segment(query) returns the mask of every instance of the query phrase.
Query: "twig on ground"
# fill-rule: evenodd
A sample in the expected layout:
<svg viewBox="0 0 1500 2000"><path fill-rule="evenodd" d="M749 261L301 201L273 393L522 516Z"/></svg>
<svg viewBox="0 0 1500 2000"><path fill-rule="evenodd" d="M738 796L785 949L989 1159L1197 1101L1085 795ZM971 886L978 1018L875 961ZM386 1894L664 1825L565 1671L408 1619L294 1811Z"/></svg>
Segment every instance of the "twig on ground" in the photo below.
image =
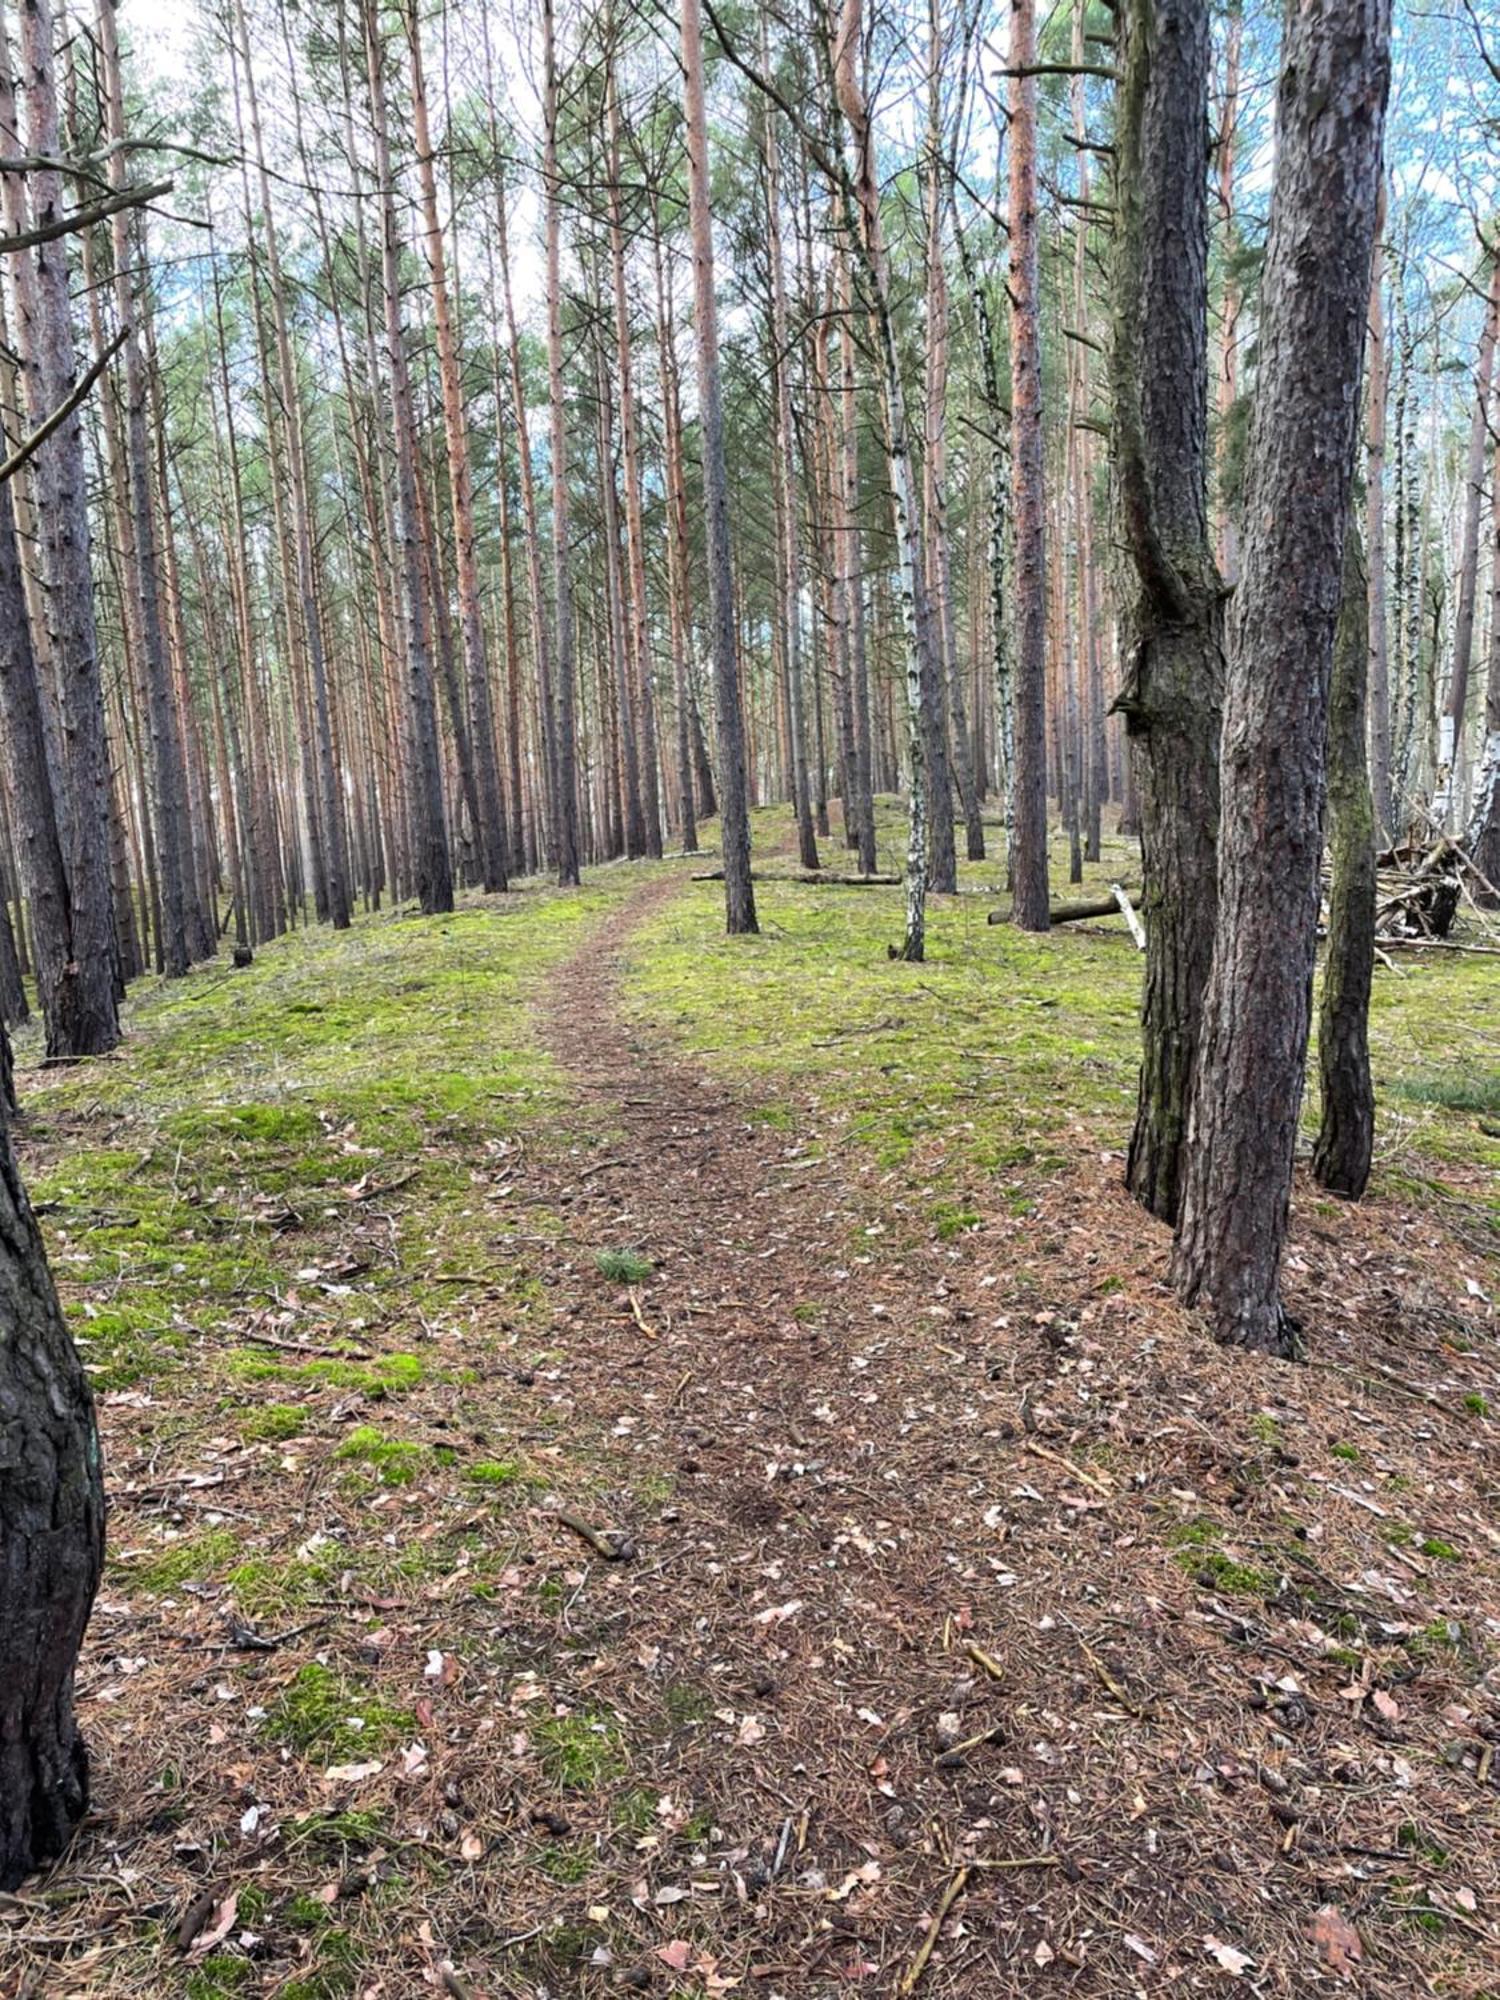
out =
<svg viewBox="0 0 1500 2000"><path fill-rule="evenodd" d="M967 1865L956 1870L945 1887L931 1921L897 1988L898 2000L903 2000L912 1993L923 1976L936 1944L943 1924L967 1885L970 1870Z"/></svg>

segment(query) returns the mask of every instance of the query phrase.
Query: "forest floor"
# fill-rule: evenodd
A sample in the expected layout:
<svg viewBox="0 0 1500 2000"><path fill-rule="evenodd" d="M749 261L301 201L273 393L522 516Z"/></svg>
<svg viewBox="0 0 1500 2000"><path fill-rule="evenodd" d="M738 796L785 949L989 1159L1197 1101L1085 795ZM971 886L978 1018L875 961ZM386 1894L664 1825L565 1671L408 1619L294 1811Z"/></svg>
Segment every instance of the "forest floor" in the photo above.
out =
<svg viewBox="0 0 1500 2000"><path fill-rule="evenodd" d="M95 1809L65 1862L0 1905L0 1994L402 2000L412 1995L1002 1996L1024 1992L1500 1995L1500 1369L1500 1014L1489 960L1411 954L1378 981L1373 1033L1382 1107L1374 1189L1358 1207L1325 1201L1299 1176L1288 1288L1312 1357L1297 1367L1217 1351L1164 1283L1168 1237L1122 1194L1140 963L1117 923L1035 939L987 926L979 893L936 906L927 966L891 964L900 892L764 884L759 939L723 939L718 889L683 862L592 871L585 890L470 901L450 920L377 914L340 938L313 931L138 999L121 1056L63 1076L22 1064L24 1165L100 1402L111 1502L109 1561L80 1676Z"/></svg>

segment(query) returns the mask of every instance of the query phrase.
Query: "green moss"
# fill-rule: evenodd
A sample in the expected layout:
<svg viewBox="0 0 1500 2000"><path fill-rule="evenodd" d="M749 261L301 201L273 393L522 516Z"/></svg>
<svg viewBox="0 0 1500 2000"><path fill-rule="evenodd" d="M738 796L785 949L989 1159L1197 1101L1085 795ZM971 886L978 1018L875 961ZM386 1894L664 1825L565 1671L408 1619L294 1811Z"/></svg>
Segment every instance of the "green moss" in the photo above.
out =
<svg viewBox="0 0 1500 2000"><path fill-rule="evenodd" d="M488 1489L501 1489L512 1486L544 1488L550 1483L543 1474L519 1460L511 1459L478 1461L465 1467L463 1476L467 1481Z"/></svg>
<svg viewBox="0 0 1500 2000"><path fill-rule="evenodd" d="M231 1562L237 1551L237 1537L225 1527L186 1536L164 1547L159 1554L116 1559L130 1588L159 1593L173 1591L190 1582L205 1582Z"/></svg>
<svg viewBox="0 0 1500 2000"><path fill-rule="evenodd" d="M584 1881L591 1873L594 1863L593 1850L585 1842L546 1843L537 1855L537 1865L550 1880L561 1885L572 1885Z"/></svg>
<svg viewBox="0 0 1500 2000"><path fill-rule="evenodd" d="M313 1813L291 1822L285 1833L286 1845L291 1849L305 1848L319 1854L338 1855L350 1849L368 1848L386 1837L386 1823L384 1814L376 1809L347 1808L343 1810Z"/></svg>
<svg viewBox="0 0 1500 2000"><path fill-rule="evenodd" d="M1490 1406L1486 1397L1480 1392L1468 1392L1463 1398L1463 1407L1468 1413L1486 1418L1490 1413Z"/></svg>
<svg viewBox="0 0 1500 2000"><path fill-rule="evenodd" d="M1361 1454L1358 1448L1348 1443L1337 1442L1330 1446L1331 1455L1345 1462L1352 1464L1357 1464L1361 1462Z"/></svg>
<svg viewBox="0 0 1500 2000"><path fill-rule="evenodd" d="M1433 1559L1451 1562L1461 1561L1461 1555L1457 1548L1441 1538L1427 1537L1420 1544L1421 1553Z"/></svg>
<svg viewBox="0 0 1500 2000"><path fill-rule="evenodd" d="M340 1390L361 1392L377 1400L384 1396L408 1393L424 1380L426 1366L418 1356L406 1353L385 1354L368 1361L319 1358L302 1362L269 1358L250 1349L231 1354L228 1365L232 1374L243 1381L283 1381L319 1384Z"/></svg>
<svg viewBox="0 0 1500 2000"><path fill-rule="evenodd" d="M933 1219L936 1233L941 1241L951 1241L979 1225L982 1219L977 1210L940 1202L933 1211Z"/></svg>
<svg viewBox="0 0 1500 2000"><path fill-rule="evenodd" d="M356 1427L336 1452L336 1459L357 1461L371 1468L382 1485L403 1486L411 1483L416 1476L424 1453L423 1447L406 1440L387 1438L376 1426L362 1425Z"/></svg>
<svg viewBox="0 0 1500 2000"><path fill-rule="evenodd" d="M319 1663L309 1661L269 1705L263 1727L270 1738L305 1756L339 1761L374 1754L412 1726L410 1715L345 1679L343 1675Z"/></svg>
<svg viewBox="0 0 1500 2000"><path fill-rule="evenodd" d="M309 1415L305 1408L285 1404L271 1403L245 1413L239 1423L240 1435L248 1441L282 1441L298 1436L305 1430Z"/></svg>
<svg viewBox="0 0 1500 2000"><path fill-rule="evenodd" d="M601 1275L610 1281L630 1285L643 1283L651 1277L655 1266L650 1259L639 1253L628 1249L605 1249L596 1253L594 1262Z"/></svg>
<svg viewBox="0 0 1500 2000"><path fill-rule="evenodd" d="M620 1777L626 1769L618 1728L612 1719L597 1711L585 1710L566 1716L544 1718L532 1732L546 1774L564 1790L592 1791Z"/></svg>
<svg viewBox="0 0 1500 2000"><path fill-rule="evenodd" d="M250 1989L255 1979L255 1968L248 1959L217 1951L202 1959L202 1963L189 1975L185 1988L186 2000L230 2000Z"/></svg>

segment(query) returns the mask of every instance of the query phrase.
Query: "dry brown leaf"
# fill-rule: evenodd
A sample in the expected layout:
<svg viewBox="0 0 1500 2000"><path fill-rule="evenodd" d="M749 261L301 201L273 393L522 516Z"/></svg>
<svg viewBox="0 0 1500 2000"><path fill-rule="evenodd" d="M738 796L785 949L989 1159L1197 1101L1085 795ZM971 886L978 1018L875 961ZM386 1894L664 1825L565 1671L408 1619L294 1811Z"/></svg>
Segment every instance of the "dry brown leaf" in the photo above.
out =
<svg viewBox="0 0 1500 2000"><path fill-rule="evenodd" d="M1342 1977L1350 1977L1363 1955L1360 1935L1355 1927L1335 1905L1325 1903L1315 1914L1307 1927L1310 1939L1330 1968Z"/></svg>

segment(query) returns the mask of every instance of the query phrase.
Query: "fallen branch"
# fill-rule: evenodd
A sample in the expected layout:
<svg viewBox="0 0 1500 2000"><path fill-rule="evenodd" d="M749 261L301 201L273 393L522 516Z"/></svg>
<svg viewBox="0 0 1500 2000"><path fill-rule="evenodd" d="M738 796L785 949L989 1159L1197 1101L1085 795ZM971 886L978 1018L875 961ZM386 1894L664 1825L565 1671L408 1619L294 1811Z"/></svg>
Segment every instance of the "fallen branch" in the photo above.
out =
<svg viewBox="0 0 1500 2000"><path fill-rule="evenodd" d="M127 338L131 329L123 327L109 346L96 360L64 400L15 450L0 466L0 485L9 480L67 420L85 401L92 388Z"/></svg>
<svg viewBox="0 0 1500 2000"><path fill-rule="evenodd" d="M552 1511L552 1517L575 1533L598 1554L601 1559L608 1562L621 1562L633 1560L636 1552L634 1544L629 1537L615 1530L600 1530L569 1510L560 1508Z"/></svg>
<svg viewBox="0 0 1500 2000"><path fill-rule="evenodd" d="M912 1993L921 1979L933 1952L943 1924L967 1885L970 1870L967 1865L956 1870L945 1887L931 1921L897 1989L898 2000L903 2000Z"/></svg>
<svg viewBox="0 0 1500 2000"><path fill-rule="evenodd" d="M997 1723L954 1745L939 1754L935 1761L937 1769L950 1770L961 1766L969 1753L1001 1739L1004 1734L1004 1725Z"/></svg>
<svg viewBox="0 0 1500 2000"><path fill-rule="evenodd" d="M1068 923L1116 916L1125 913L1117 895L1136 893L1134 885L1116 885L1116 892L1102 900L1060 904L1054 905L1049 909L1049 922L1054 926ZM991 910L986 921L992 926L1011 922L1011 910Z"/></svg>
<svg viewBox="0 0 1500 2000"><path fill-rule="evenodd" d="M248 1331L239 1336L248 1342L283 1352L307 1355L321 1359L337 1361L367 1361L373 1359L373 1351L366 1348L346 1345L337 1348L302 1340L283 1340L258 1332Z"/></svg>
<svg viewBox="0 0 1500 2000"><path fill-rule="evenodd" d="M817 886L876 887L900 887L904 878L895 874L842 874L826 871L807 871L783 874L752 871L751 882L768 883L790 883ZM689 879L694 882L716 882L724 880L724 870L693 873Z"/></svg>
<svg viewBox="0 0 1500 2000"><path fill-rule="evenodd" d="M42 245L65 235L90 228L96 223L124 210L144 205L173 191L174 183L170 177L162 180L125 189L86 207L68 212L50 222L16 234L0 237L0 253L10 253Z"/></svg>

